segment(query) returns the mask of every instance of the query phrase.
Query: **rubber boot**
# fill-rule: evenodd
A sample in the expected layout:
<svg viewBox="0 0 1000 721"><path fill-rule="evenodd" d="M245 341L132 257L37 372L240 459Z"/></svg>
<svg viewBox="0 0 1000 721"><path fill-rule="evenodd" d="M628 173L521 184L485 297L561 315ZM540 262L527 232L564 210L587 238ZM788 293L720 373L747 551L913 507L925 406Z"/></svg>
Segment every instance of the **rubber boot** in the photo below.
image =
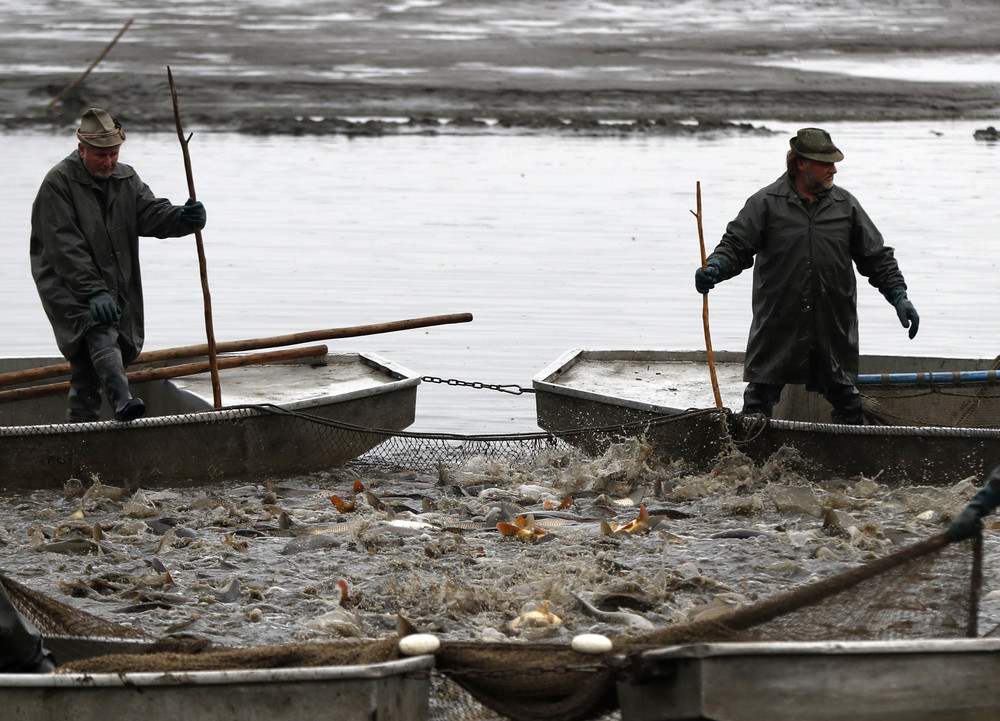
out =
<svg viewBox="0 0 1000 721"><path fill-rule="evenodd" d="M825 395L833 407L831 414L831 419L834 424L855 425L864 425L864 419L861 395L855 385L849 385L835 384L830 386Z"/></svg>
<svg viewBox="0 0 1000 721"><path fill-rule="evenodd" d="M102 400L99 391L91 387L76 387L71 385L68 397L67 419L71 422L93 422L99 420L100 409Z"/></svg>
<svg viewBox="0 0 1000 721"><path fill-rule="evenodd" d="M70 388L67 401L67 419L71 422L93 422L99 420L102 401L100 390L100 382L92 366L89 350L85 347L74 356L69 359L71 369Z"/></svg>
<svg viewBox="0 0 1000 721"><path fill-rule="evenodd" d="M784 385L750 382L746 387L744 394L744 403L741 413L746 414L761 414L768 418L772 417L773 408L779 401Z"/></svg>
<svg viewBox="0 0 1000 721"><path fill-rule="evenodd" d="M145 408L143 401L139 398L133 398L130 392L123 364L120 350L116 347L103 347L92 354L92 359L95 369L103 387L109 403L114 410L114 416L117 421L126 422L144 416Z"/></svg>

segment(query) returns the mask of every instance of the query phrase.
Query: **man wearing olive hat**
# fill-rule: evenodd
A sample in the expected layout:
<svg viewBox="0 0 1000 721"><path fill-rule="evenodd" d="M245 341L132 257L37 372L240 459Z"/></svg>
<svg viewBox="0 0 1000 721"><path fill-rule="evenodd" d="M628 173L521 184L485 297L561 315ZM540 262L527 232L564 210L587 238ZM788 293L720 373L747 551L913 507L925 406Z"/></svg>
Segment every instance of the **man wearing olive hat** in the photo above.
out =
<svg viewBox="0 0 1000 721"><path fill-rule="evenodd" d="M205 226L205 206L190 199L184 206L174 206L167 199L156 198L131 167L118 162L120 147L126 138L120 124L103 109L91 108L84 113L77 134L78 148L47 172L32 207L30 249L32 274L59 348L72 366L67 417L76 422L97 421L100 413L102 389L117 421L130 421L145 414L143 400L131 396L124 368L140 354L144 338L144 317L138 241L139 236L161 238L186 236Z"/></svg>
<svg viewBox="0 0 1000 721"><path fill-rule="evenodd" d="M831 404L833 423L863 424L860 393L856 387L859 355L856 276L854 268L893 305L911 340L917 333L920 318L906 294L907 288L891 248L885 245L879 231L854 196L834 183L836 164L845 158L824 129L804 127L790 141L785 174L750 197L735 219L730 222L719 244L695 274L696 290L706 294L718 283L753 267L752 321L745 358L744 379L747 383L742 412L770 415L786 383L804 384L808 390L821 392Z"/></svg>

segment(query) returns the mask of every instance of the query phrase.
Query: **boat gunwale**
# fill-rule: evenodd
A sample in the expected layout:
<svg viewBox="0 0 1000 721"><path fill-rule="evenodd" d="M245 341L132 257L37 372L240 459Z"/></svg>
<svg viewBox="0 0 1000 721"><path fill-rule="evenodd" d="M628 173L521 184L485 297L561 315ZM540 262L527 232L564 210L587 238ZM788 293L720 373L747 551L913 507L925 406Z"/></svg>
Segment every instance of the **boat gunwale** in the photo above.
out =
<svg viewBox="0 0 1000 721"><path fill-rule="evenodd" d="M392 379L381 385L358 389L342 393L312 396L298 400L279 403L242 404L164 415L146 416L127 422L112 420L0 426L0 437L63 435L101 431L139 430L146 428L179 426L209 423L270 414L267 410L259 407L269 405L288 411L302 411L385 394L417 386L422 382L420 376L394 362L372 353L333 353L324 355L324 359L351 359L332 361L336 363L359 363L382 371ZM288 364L284 361L265 365ZM292 363L303 364L302 360Z"/></svg>
<svg viewBox="0 0 1000 721"><path fill-rule="evenodd" d="M540 390L590 401L604 402L610 398L614 398L615 405L653 413L668 415L687 410L700 410L695 408L684 409L641 402L561 385L554 381L554 377L581 360L639 360L646 359L682 362L703 361L708 357L706 351L690 351L606 349L588 349L574 348L565 352L541 371L532 377L532 386L536 391ZM729 363L739 361L742 365L742 353L722 351L714 354L715 359L719 362Z"/></svg>
<svg viewBox="0 0 1000 721"><path fill-rule="evenodd" d="M54 688L63 687L147 687L189 685L222 685L246 683L326 682L336 680L371 680L433 669L435 659L433 655L421 655L372 664L261 669L103 673L0 674L0 689L20 687Z"/></svg>
<svg viewBox="0 0 1000 721"><path fill-rule="evenodd" d="M765 641L681 644L645 650L636 655L641 661L656 662L670 660L715 658L737 656L824 655L866 655L932 653L967 653L971 652L994 653L1000 652L1000 638L955 638L951 639L924 639L817 641ZM619 661L626 661L627 656L618 656Z"/></svg>
<svg viewBox="0 0 1000 721"><path fill-rule="evenodd" d="M533 387L536 391L660 415L666 423L674 416L704 411L712 415L732 416L752 430L755 424L766 424L778 430L789 432L818 432L828 435L940 437L982 438L987 439L1000 438L1000 428L896 425L854 425L807 421L797 421L742 414L727 408L678 408L645 403L605 393L574 388L559 384L554 377L578 362L588 360L646 360L683 363L700 361L705 362L708 356L705 351L642 350L612 349L590 350L575 348L565 352L532 378ZM729 351L721 351L714 354L716 360L723 363L742 362L743 353ZM588 428L559 429L559 433L588 431ZM627 425L641 424L640 420Z"/></svg>

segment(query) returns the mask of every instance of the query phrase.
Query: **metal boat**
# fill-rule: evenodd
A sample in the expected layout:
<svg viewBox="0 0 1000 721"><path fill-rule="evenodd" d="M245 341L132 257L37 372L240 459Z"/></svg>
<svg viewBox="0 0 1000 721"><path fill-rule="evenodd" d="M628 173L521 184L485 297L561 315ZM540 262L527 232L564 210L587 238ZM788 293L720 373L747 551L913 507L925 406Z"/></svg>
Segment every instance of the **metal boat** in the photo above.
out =
<svg viewBox="0 0 1000 721"><path fill-rule="evenodd" d="M952 721L1000 718L1000 697L995 692L993 680L1000 671L1000 639L953 639L949 640L818 642L765 642L702 644L669 647L647 651L623 664L617 687L622 721L823 721L907 721L911 719L945 719Z"/></svg>
<svg viewBox="0 0 1000 721"><path fill-rule="evenodd" d="M859 385L870 422L857 427L830 423L830 406L821 395L789 384L771 419L732 411L742 406L742 353L717 352L713 355L722 406L717 405L705 351L615 350L575 350L569 351L533 377L538 426L592 452L598 452L616 436L641 435L651 442L656 456L665 461L681 459L698 468L709 469L720 454L736 449L761 464L782 448L792 449L812 467L817 476L882 476L884 480L943 484L986 473L1000 461L1000 384L993 359L927 358L890 356L861 356Z"/></svg>
<svg viewBox="0 0 1000 721"><path fill-rule="evenodd" d="M414 422L418 375L377 355L365 353L326 354L323 346L317 354L282 360L222 368L218 372L222 403L216 408L212 373L206 372L132 384L132 392L146 402L147 416L123 424L110 419L89 423L67 423L65 393L0 403L0 488L60 487L70 478L139 485L227 478L251 478L312 471L341 465L380 444L387 436L366 429L403 430ZM10 358L0 360L0 374L60 363L62 358ZM169 376L172 365L183 365L185 358L158 364ZM219 355L219 362L241 363L240 355Z"/></svg>
<svg viewBox="0 0 1000 721"><path fill-rule="evenodd" d="M427 655L365 665L241 670L121 673L0 674L0 692L6 718L57 721L71 717L75 721L105 721L111 716L118 719L142 719L146 721L214 721L237 718L243 721L326 721L333 718L343 721L424 721L428 718L430 679L435 657Z"/></svg>

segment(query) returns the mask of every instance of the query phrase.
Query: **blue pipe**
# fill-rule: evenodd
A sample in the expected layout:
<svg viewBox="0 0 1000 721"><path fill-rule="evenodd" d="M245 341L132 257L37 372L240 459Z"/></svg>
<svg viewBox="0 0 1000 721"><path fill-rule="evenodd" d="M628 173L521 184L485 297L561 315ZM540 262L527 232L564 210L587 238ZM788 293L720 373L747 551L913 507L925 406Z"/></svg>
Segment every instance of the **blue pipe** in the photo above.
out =
<svg viewBox="0 0 1000 721"><path fill-rule="evenodd" d="M922 385L945 384L956 385L1000 382L1000 371L994 370L985 370L983 371L933 372L891 373L885 374L859 374L858 379L858 385Z"/></svg>

